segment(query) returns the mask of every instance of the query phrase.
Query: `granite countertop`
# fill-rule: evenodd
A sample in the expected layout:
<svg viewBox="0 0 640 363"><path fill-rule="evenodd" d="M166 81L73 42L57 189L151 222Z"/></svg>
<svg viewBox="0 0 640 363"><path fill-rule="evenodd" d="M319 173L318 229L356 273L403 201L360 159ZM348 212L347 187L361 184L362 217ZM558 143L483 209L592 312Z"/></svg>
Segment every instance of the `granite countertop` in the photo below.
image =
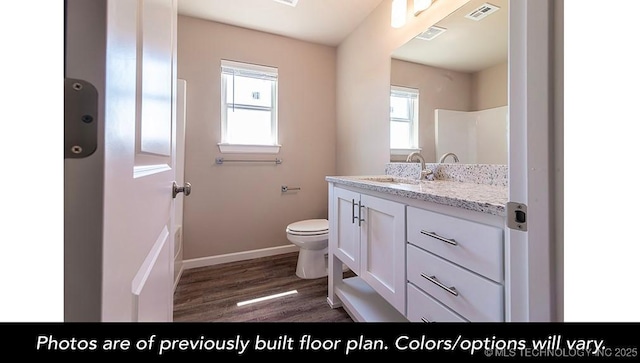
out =
<svg viewBox="0 0 640 363"><path fill-rule="evenodd" d="M436 203L499 216L505 216L505 207L508 200L508 187L500 185L492 185L444 180L422 181L389 175L369 176L327 176L325 181L402 197Z"/></svg>

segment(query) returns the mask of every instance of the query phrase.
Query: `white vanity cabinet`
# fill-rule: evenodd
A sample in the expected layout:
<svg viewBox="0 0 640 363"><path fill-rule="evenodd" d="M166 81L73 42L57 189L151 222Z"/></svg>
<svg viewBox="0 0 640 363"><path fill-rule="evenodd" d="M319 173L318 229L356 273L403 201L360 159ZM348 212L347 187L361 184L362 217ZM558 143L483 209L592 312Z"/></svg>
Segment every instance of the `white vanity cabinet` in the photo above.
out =
<svg viewBox="0 0 640 363"><path fill-rule="evenodd" d="M501 228L409 206L407 210L407 281L416 291L408 295L409 321L458 321L462 319L473 322L504 322L504 306L503 229ZM424 300L437 300L428 307Z"/></svg>
<svg viewBox="0 0 640 363"><path fill-rule="evenodd" d="M343 306L356 321L395 322L506 322L506 298L509 294L504 284L507 279L505 266L504 217L451 205L414 199L409 196L398 195L392 187L378 187L374 190L336 183L329 183L329 255L328 302L332 307ZM343 264L349 267L357 276L344 279Z"/></svg>
<svg viewBox="0 0 640 363"><path fill-rule="evenodd" d="M406 279L404 270L406 246L405 229L405 205L400 203L337 187L333 189L332 204L330 214L329 257L337 259L349 267L359 278L397 311L401 316L405 314L406 288ZM334 263L330 262L330 269L335 268Z"/></svg>

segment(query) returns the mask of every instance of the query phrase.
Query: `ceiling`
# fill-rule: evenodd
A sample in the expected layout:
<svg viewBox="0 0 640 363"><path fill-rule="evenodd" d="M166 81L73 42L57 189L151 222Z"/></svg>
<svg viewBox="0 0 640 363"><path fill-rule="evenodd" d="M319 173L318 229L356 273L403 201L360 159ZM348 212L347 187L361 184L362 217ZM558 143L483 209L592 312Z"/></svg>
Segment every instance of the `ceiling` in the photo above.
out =
<svg viewBox="0 0 640 363"><path fill-rule="evenodd" d="M336 46L342 42L383 0L299 0L296 8L270 0L178 0L178 14L219 22L280 35L320 44Z"/></svg>
<svg viewBox="0 0 640 363"><path fill-rule="evenodd" d="M508 57L508 0L472 0L435 25L447 29L444 33L429 41L422 40L415 38L396 50L391 56L394 58L451 70L471 73L476 72L507 61ZM466 15L487 2L501 8L497 12L487 15L484 19L476 21L465 18Z"/></svg>

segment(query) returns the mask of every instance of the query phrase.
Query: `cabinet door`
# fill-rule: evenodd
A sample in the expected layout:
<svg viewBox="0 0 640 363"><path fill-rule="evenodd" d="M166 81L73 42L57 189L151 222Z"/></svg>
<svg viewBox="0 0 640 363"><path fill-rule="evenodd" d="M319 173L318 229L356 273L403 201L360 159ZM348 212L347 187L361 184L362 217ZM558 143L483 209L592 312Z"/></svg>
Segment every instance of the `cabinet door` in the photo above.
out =
<svg viewBox="0 0 640 363"><path fill-rule="evenodd" d="M360 229L358 221L358 205L360 201L360 194L347 190L339 188L334 188L334 195L332 219L330 222L333 226L329 239L329 243L330 253L337 257L355 273L359 275L360 267Z"/></svg>
<svg viewBox="0 0 640 363"><path fill-rule="evenodd" d="M366 282L401 313L405 314L406 289L405 264L405 205L366 195L361 195L362 211L364 220L361 229L361 248L360 277Z"/></svg>

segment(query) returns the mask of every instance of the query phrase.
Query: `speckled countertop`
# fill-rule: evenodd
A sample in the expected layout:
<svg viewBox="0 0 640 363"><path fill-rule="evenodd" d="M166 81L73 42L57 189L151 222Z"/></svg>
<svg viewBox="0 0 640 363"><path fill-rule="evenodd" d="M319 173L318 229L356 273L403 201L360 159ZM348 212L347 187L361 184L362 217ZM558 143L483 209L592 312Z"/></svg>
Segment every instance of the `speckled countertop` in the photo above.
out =
<svg viewBox="0 0 640 363"><path fill-rule="evenodd" d="M418 181L412 179L387 175L378 176L327 176L326 181L402 197L436 203L499 216L505 216L505 208L508 198L508 187L500 185L493 185L470 183L446 180Z"/></svg>

